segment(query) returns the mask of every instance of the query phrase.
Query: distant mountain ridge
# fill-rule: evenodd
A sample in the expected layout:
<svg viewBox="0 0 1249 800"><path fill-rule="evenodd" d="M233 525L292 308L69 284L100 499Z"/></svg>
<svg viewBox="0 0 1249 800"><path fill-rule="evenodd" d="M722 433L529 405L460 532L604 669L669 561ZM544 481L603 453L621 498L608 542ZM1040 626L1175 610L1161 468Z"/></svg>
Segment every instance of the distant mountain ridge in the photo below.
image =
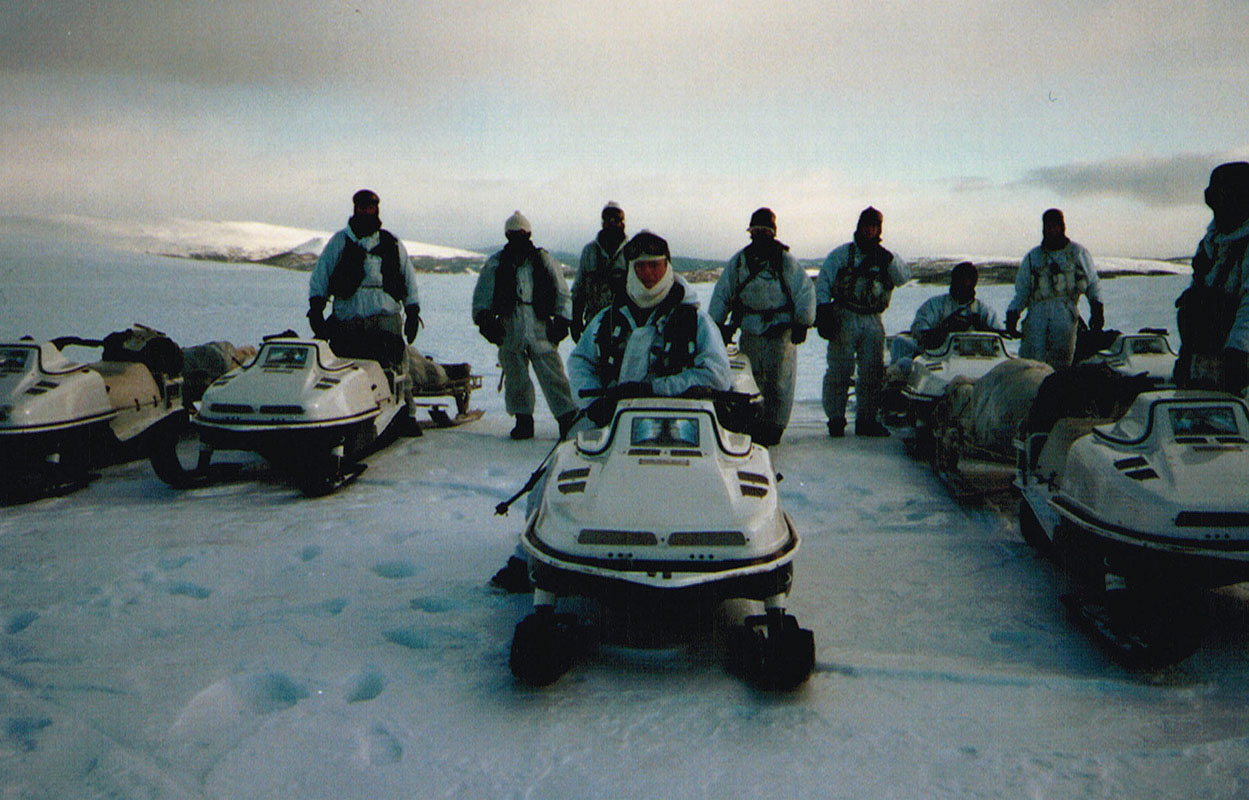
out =
<svg viewBox="0 0 1249 800"><path fill-rule="evenodd" d="M54 226L119 248L172 257L224 262L262 264L309 272L332 233L259 222L170 219L139 223L66 215L37 220L0 216L0 220L10 224ZM1020 259L970 254L913 257L910 262L915 279L921 283L944 284L954 264L968 260L979 267L981 283L1013 283ZM478 271L486 261L486 253L408 240L403 240L415 269L422 272L447 273ZM1099 275L1106 277L1122 275L1186 274L1191 271L1189 258L1153 259L1093 256ZM673 259L674 268L692 282L715 281L726 261L677 255ZM566 277L574 276L579 260L579 253L552 250L552 255L564 265ZM824 259L798 259L809 275L816 275Z"/></svg>

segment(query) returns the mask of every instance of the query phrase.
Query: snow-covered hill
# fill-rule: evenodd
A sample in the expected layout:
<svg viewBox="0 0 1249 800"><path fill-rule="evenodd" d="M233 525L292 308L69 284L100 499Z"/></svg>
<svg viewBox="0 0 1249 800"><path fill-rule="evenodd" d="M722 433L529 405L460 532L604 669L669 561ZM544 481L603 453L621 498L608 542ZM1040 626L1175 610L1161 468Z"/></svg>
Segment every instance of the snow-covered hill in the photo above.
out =
<svg viewBox="0 0 1249 800"><path fill-rule="evenodd" d="M38 221L38 225L53 225L64 233L78 235L120 249L165 256L236 263L261 263L297 269L310 269L332 232L247 221L221 221L169 219L141 223L65 215ZM920 283L945 283L953 266L964 260L978 265L981 283L1013 283L1020 256L960 254L926 255L904 254ZM481 252L409 240L403 241L418 271L458 271L478 268L487 257ZM1171 259L1107 256L1093 254L1098 273L1105 277L1132 275L1188 274L1191 270L1187 259ZM713 281L719 274L720 261L676 255L676 268L695 281ZM812 278L817 274L823 258L801 258L801 263ZM577 254L556 253L570 274L575 267ZM26 227L37 223L9 217L0 219L0 225Z"/></svg>
<svg viewBox="0 0 1249 800"><path fill-rule="evenodd" d="M101 238L115 247L158 255L228 262L274 263L281 266L306 267L313 263L333 232L246 221L218 221L171 219L140 223L75 216L60 216L51 221L58 226ZM403 242L413 260L423 261L459 261L479 263L485 260L483 255L473 251L407 240Z"/></svg>

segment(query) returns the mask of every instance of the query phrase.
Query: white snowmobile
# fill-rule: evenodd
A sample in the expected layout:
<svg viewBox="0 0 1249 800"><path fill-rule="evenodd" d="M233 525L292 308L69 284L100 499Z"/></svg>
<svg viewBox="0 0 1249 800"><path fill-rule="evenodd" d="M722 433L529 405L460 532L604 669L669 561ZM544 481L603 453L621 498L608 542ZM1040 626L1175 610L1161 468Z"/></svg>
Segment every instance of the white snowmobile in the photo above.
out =
<svg viewBox="0 0 1249 800"><path fill-rule="evenodd" d="M791 519L779 508L776 476L767 450L723 425L716 405L749 402L749 395L732 392L708 392L706 398L622 398L608 427L579 433L575 439L557 444L546 464L547 481L520 537L534 583L534 612L516 626L509 661L515 677L532 685L549 685L570 667L578 651L576 614L556 613L557 598L570 596L596 599L603 607L651 620L685 613L708 620L723 600L741 598L764 602L765 614L750 616L729 632L729 666L764 688L792 689L806 680L814 665L814 638L783 608L800 539Z"/></svg>
<svg viewBox="0 0 1249 800"><path fill-rule="evenodd" d="M967 331L950 333L943 344L936 349L922 351L914 359L905 385L902 390L912 421L924 423L931 415L932 409L944 394L951 380L960 375L973 381L985 375L994 367L1012 357L1007 351L1002 335L991 331Z"/></svg>
<svg viewBox="0 0 1249 800"><path fill-rule="evenodd" d="M1172 348L1164 330L1153 328L1145 328L1136 333L1120 334L1110 346L1085 359L1085 363L1106 363L1117 371L1128 375L1145 374L1158 387L1171 386L1177 355Z"/></svg>
<svg viewBox="0 0 1249 800"><path fill-rule="evenodd" d="M168 446L169 438L185 428L186 418L181 399L180 351L167 337L142 325L97 341L70 336L48 341L22 340L0 343L0 491L7 501L27 500L49 493L64 493L83 486L94 477L91 468L151 454L154 448ZM61 349L70 346L104 348L103 360L82 364L66 357Z"/></svg>
<svg viewBox="0 0 1249 800"><path fill-rule="evenodd" d="M186 470L178 459L153 464L161 478L176 488L187 488L209 481L215 473L211 461L216 450L254 451L291 478L308 497L326 494L358 476L366 466L358 461L409 417L403 399L407 375L368 359L347 359L336 356L325 340L305 339L290 333L266 338L253 361L218 378L208 387L191 422L201 444L195 468Z"/></svg>
<svg viewBox="0 0 1249 800"><path fill-rule="evenodd" d="M1214 391L1174 390L1141 392L1120 419L1060 419L1049 432L1034 433L1019 442L1016 484L1021 493L1020 528L1024 539L1071 570L1079 582L1075 610L1127 656L1149 661L1182 659L1197 646L1200 627L1198 591L1249 580L1249 484L1240 478L1249 471L1249 411L1243 398Z"/></svg>

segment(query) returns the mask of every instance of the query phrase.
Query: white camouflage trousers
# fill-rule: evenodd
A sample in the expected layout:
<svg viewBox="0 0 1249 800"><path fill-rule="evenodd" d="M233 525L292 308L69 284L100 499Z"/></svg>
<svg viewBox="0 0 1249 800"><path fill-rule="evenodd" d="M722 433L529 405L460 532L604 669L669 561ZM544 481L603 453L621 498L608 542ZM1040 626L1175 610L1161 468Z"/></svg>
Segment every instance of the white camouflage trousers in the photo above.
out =
<svg viewBox="0 0 1249 800"><path fill-rule="evenodd" d="M787 329L777 336L768 337L741 332L739 340L740 351L750 360L754 377L762 395L764 420L784 430L790 420L794 398L797 361L797 347L791 343L791 332Z"/></svg>
<svg viewBox="0 0 1249 800"><path fill-rule="evenodd" d="M559 352L553 349L536 353L532 348L519 349L500 347L498 351L499 362L503 372L505 408L509 415L533 415L536 399L529 369L531 364L550 411L557 418L577 409L571 396L571 389Z"/></svg>
<svg viewBox="0 0 1249 800"><path fill-rule="evenodd" d="M1062 298L1052 298L1030 306L1022 324L1022 341L1019 353L1020 357L1045 362L1056 370L1071 365L1075 349L1077 312L1073 304Z"/></svg>
<svg viewBox="0 0 1249 800"><path fill-rule="evenodd" d="M857 366L858 375L855 382L857 402L856 422L876 420L884 369L884 352L885 334L880 314L860 314L837 308L835 334L829 341L827 351L827 366L822 389L823 407L829 421L845 420L850 382Z"/></svg>

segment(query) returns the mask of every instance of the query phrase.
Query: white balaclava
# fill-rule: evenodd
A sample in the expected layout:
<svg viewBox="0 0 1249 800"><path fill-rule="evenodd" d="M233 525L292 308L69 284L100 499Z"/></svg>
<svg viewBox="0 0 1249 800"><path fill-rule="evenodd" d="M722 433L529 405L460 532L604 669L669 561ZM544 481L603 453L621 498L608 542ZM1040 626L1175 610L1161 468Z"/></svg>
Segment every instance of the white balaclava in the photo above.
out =
<svg viewBox="0 0 1249 800"><path fill-rule="evenodd" d="M662 277L648 290L639 278L635 270L635 266L639 261L652 260L663 256L645 255L629 262L626 281L626 291L630 299L640 308L649 309L659 304L667 295L675 281L674 272L670 263L665 259L666 268Z"/></svg>

